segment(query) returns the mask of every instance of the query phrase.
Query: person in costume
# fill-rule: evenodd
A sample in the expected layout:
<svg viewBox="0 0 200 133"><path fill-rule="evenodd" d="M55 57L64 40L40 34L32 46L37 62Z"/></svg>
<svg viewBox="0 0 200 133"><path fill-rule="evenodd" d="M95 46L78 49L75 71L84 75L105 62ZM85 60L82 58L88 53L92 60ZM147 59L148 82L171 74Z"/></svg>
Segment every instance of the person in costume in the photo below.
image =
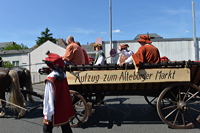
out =
<svg viewBox="0 0 200 133"><path fill-rule="evenodd" d="M89 63L89 65L92 65L94 60L94 58L92 57L88 57Z"/></svg>
<svg viewBox="0 0 200 133"><path fill-rule="evenodd" d="M80 46L80 47L83 52L85 61L85 65L89 65L88 55L84 48L82 47L81 46L80 42L76 41L75 43Z"/></svg>
<svg viewBox="0 0 200 133"><path fill-rule="evenodd" d="M80 46L75 43L74 38L73 36L69 36L66 40L66 42L68 45L66 48L65 53L62 57L61 55L62 59L67 63L65 64L77 65L81 65L85 64L84 54Z"/></svg>
<svg viewBox="0 0 200 133"><path fill-rule="evenodd" d="M147 35L141 35L139 40L138 41L141 45L136 53L134 54L126 60L118 65L123 66L124 62L125 63L133 62L137 67L140 67L140 63L159 63L160 61L160 55L159 51L156 47L151 44L153 42L149 39L151 38Z"/></svg>
<svg viewBox="0 0 200 133"><path fill-rule="evenodd" d="M94 44L94 49L96 52L94 63L94 65L102 65L106 64L105 57L105 55L102 50L102 45L100 44Z"/></svg>
<svg viewBox="0 0 200 133"><path fill-rule="evenodd" d="M72 131L69 122L74 116L74 109L72 104L72 100L70 96L69 88L65 73L63 71L65 64L61 57L58 55L53 53L49 53L47 58L44 59L46 60L43 60L52 71L47 77L45 80L45 90L43 104L43 113L44 117L43 122L44 123L43 128L43 133L52 133L53 127L57 127L61 125L62 133L72 133Z"/></svg>
<svg viewBox="0 0 200 133"><path fill-rule="evenodd" d="M121 44L123 45L118 44L118 49L121 53L119 56L117 63L119 66L119 63L121 63L125 61L127 59L133 54L134 54L133 51L129 50L128 49L129 45L127 44ZM132 64L132 62L129 63Z"/></svg>

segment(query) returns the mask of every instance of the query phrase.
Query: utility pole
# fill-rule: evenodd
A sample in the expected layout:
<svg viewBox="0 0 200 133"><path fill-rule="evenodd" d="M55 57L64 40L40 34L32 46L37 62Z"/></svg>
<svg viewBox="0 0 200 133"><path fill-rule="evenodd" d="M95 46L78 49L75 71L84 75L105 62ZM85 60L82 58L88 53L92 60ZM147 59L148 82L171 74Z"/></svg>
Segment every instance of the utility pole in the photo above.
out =
<svg viewBox="0 0 200 133"><path fill-rule="evenodd" d="M193 25L193 33L194 31L193 39L195 50L195 60L198 61L199 59L199 47L198 42L196 38L196 21L195 12L195 8L194 1L192 1L192 11Z"/></svg>
<svg viewBox="0 0 200 133"><path fill-rule="evenodd" d="M112 0L109 0L110 4L110 44L111 50L113 48L112 45ZM110 58L111 64L112 62L112 58Z"/></svg>

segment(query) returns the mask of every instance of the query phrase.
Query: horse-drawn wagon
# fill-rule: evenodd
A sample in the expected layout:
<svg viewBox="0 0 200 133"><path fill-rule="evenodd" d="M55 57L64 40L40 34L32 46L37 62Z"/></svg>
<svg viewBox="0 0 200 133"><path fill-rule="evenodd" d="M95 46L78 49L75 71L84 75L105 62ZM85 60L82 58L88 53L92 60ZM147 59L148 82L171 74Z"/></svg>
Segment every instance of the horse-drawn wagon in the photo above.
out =
<svg viewBox="0 0 200 133"><path fill-rule="evenodd" d="M82 65L78 66L74 65L66 66L65 69L67 76L68 83L70 87L70 92L74 107L75 113L75 118L70 121L71 126L74 127L81 125L91 113L91 108L98 104L101 104L105 96L116 96L135 95L144 96L144 97L148 104L157 108L157 112L161 120L168 125L173 128L191 128L200 121L200 107L199 94L200 90L199 86L200 82L200 63L191 61L181 61L177 62L168 62L156 64L141 64L140 69L136 72L134 65L125 65L121 67L115 64L109 64L102 66ZM0 74L1 96L2 109L1 115L5 115L5 102L7 101L2 101L2 99L5 99L5 91L11 91L9 90L4 90L7 86L8 88L12 82L12 87L16 87L12 90L19 90L20 86L16 84L17 79L16 72L12 76L13 70L8 71L0 67L1 72ZM21 90L22 93L25 94L33 95L42 99L42 95L35 92L31 90ZM21 110L20 111L19 115L23 114L24 106L22 102L21 104L15 103L12 104ZM33 108L27 111L40 107L40 105ZM20 94L15 92L15 96ZM1 87L4 86L4 89Z"/></svg>
<svg viewBox="0 0 200 133"><path fill-rule="evenodd" d="M134 65L124 65L123 67L113 64L108 64L104 66L94 66L88 65L68 66L64 69L66 69L67 78L70 88L73 100L74 107L76 111L76 117L72 121L72 126L76 126L82 124L86 119L90 113L91 109L88 104L92 106L92 107L96 104L101 103L105 96L135 95L144 96L146 101L151 105L157 107L157 112L161 120L168 125L173 128L191 128L200 121L200 106L199 95L200 87L199 89L200 77L200 63L191 61L182 61L180 62L168 62L156 64L148 64L150 63L141 64L139 71L135 71Z"/></svg>

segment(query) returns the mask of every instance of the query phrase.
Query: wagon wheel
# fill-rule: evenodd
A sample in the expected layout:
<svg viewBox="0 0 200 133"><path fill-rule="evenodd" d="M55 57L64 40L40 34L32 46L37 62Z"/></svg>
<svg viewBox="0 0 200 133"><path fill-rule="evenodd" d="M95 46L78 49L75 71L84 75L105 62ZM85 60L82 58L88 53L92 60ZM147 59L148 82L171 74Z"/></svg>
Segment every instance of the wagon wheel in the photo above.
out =
<svg viewBox="0 0 200 133"><path fill-rule="evenodd" d="M158 96L157 109L158 114L162 121L168 125L173 128L183 129L190 128L199 123L200 121L200 92L200 88L194 84L190 83L177 83L171 85L162 91L159 97ZM162 108L162 103L160 102L164 99L172 103L172 105L165 107Z"/></svg>
<svg viewBox="0 0 200 133"><path fill-rule="evenodd" d="M70 89L70 93L72 100L74 108L75 116L74 118L70 120L70 123L71 127L75 127L79 126L83 123L84 123L87 117L88 117L87 113L88 111L88 107L85 100L84 99L78 92L71 90Z"/></svg>
<svg viewBox="0 0 200 133"><path fill-rule="evenodd" d="M156 108L157 100L158 102L158 97L156 96L157 97L153 96L147 96L145 95L144 97L147 103L151 106L155 108ZM162 107L165 107L170 105L172 103L164 99L162 99L161 104L162 102Z"/></svg>

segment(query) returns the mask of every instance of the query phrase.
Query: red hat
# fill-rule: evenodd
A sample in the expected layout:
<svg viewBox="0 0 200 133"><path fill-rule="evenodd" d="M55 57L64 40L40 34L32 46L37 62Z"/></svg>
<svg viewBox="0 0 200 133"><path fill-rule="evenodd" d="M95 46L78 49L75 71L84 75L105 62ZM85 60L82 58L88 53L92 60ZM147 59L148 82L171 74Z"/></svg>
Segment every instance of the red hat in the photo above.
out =
<svg viewBox="0 0 200 133"><path fill-rule="evenodd" d="M45 58L45 61L48 61L52 63L47 63L48 67L52 68L53 70L53 64L58 66L62 68L63 69L65 65L65 64L61 57L57 54L53 53L49 53L47 58Z"/></svg>
<svg viewBox="0 0 200 133"><path fill-rule="evenodd" d="M94 61L94 58L90 57L88 57L89 62L90 61Z"/></svg>
<svg viewBox="0 0 200 133"><path fill-rule="evenodd" d="M140 35L140 39L137 41L139 42L152 43L152 41L150 41L150 37L147 35Z"/></svg>

